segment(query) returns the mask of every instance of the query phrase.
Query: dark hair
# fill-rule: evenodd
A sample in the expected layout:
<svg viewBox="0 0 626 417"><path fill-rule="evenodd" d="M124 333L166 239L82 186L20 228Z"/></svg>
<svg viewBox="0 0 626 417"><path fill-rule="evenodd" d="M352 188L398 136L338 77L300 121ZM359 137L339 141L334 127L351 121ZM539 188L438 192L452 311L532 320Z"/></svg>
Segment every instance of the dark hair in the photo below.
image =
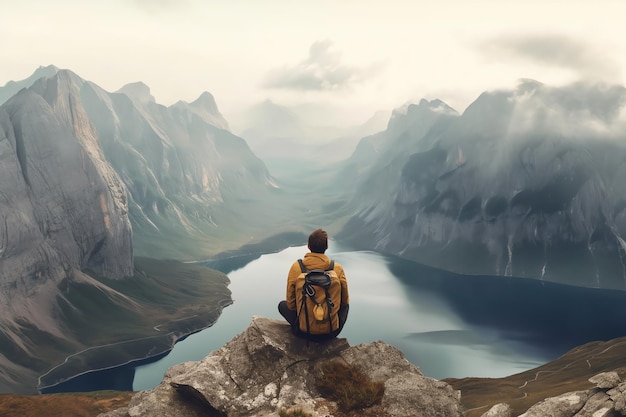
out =
<svg viewBox="0 0 626 417"><path fill-rule="evenodd" d="M328 237L327 232L322 229L318 229L311 233L308 239L308 246L311 252L323 254L328 247Z"/></svg>

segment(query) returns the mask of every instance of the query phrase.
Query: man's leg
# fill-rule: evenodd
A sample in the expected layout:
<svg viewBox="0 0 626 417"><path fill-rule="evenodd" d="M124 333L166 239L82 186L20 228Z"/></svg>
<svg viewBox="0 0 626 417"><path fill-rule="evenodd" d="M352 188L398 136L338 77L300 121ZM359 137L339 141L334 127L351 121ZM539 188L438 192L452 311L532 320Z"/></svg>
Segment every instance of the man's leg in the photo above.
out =
<svg viewBox="0 0 626 417"><path fill-rule="evenodd" d="M282 300L278 305L278 310L281 315L288 321L291 326L293 331L298 328L297 327L297 312L288 308L286 300Z"/></svg>
<svg viewBox="0 0 626 417"><path fill-rule="evenodd" d="M349 310L349 305L347 304L342 304L338 312L339 326L338 330L336 332L336 336L340 333L344 326L346 322Z"/></svg>

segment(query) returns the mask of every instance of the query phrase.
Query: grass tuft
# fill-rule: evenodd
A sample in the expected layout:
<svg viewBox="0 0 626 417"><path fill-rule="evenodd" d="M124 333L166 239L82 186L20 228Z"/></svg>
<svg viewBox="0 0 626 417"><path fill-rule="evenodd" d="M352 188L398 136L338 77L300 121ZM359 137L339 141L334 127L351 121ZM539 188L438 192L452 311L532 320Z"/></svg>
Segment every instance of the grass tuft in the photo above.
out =
<svg viewBox="0 0 626 417"><path fill-rule="evenodd" d="M367 408L379 403L382 399L384 394L384 383L379 381L372 381L360 368L348 365L339 361L329 361L321 364L321 373L317 376L315 384L320 394L326 398L336 402L340 410L345 412Z"/></svg>

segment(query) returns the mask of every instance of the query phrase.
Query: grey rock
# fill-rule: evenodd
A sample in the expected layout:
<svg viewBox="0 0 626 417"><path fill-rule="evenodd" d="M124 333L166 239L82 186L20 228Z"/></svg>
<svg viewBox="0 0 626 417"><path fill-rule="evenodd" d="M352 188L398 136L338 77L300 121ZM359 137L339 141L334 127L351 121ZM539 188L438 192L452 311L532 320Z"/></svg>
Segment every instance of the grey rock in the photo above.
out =
<svg viewBox="0 0 626 417"><path fill-rule="evenodd" d="M582 391L569 392L555 397L547 398L529 408L521 417L538 417L542 416L559 417L614 417L618 415L626 415L626 383L619 383L620 378L616 372L605 372L588 379L599 386L598 387Z"/></svg>
<svg viewBox="0 0 626 417"><path fill-rule="evenodd" d="M606 392L610 397L614 404L615 410L623 415L626 415L626 383L621 383L616 387Z"/></svg>
<svg viewBox="0 0 626 417"><path fill-rule="evenodd" d="M593 394L587 401L581 410L574 415L576 417L610 417L615 415L613 403L605 392L600 391ZM593 390L591 390L592 394Z"/></svg>
<svg viewBox="0 0 626 417"><path fill-rule="evenodd" d="M511 417L512 412L511 408L508 404L504 403L499 403L490 408L486 413L482 414L482 417Z"/></svg>
<svg viewBox="0 0 626 417"><path fill-rule="evenodd" d="M250 416L275 416L282 409L298 408L317 416L326 416L333 413L334 405L316 391L315 380L320 364L329 360L341 360L360 367L372 380L385 382L385 392L381 406L390 416L399 417L420 415L426 417L462 416L459 394L444 382L424 377L419 369L407 361L397 349L382 342L378 342L351 347L345 339L336 339L324 344L308 343L291 335L288 325L283 321L254 317L249 328L199 362L189 362L176 365L167 371L161 384L151 390L138 393L134 396L126 409L104 414L100 417L145 416L195 416L199 409L207 415Z"/></svg>
<svg viewBox="0 0 626 417"><path fill-rule="evenodd" d="M553 417L572 417L581 410L590 397L590 393L587 391L577 391L566 393L555 397L551 397L543 400L529 408L526 412L518 417L544 417L548 416Z"/></svg>
<svg viewBox="0 0 626 417"><path fill-rule="evenodd" d="M610 372L605 372L601 373L589 378L589 382L594 383L598 388L605 389L609 389L617 387L622 381L617 372L614 371Z"/></svg>

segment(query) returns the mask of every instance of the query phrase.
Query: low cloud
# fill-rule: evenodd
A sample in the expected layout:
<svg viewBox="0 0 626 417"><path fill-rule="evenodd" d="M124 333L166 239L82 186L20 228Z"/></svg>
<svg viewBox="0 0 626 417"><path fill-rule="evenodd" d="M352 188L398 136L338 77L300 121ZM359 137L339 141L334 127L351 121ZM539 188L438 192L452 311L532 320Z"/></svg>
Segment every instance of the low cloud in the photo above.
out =
<svg viewBox="0 0 626 417"><path fill-rule="evenodd" d="M348 89L361 82L378 72L378 66L373 66L366 69L347 66L342 64L341 53L335 49L331 41L319 41L312 44L309 50L309 58L293 66L289 66L274 70L267 75L264 86L270 88L303 91L331 91Z"/></svg>
<svg viewBox="0 0 626 417"><path fill-rule="evenodd" d="M614 80L619 76L619 69L615 62L601 48L597 48L592 45L570 37L555 35L535 35L533 36L516 36L502 37L487 40L479 45L482 52L487 54L491 58L501 59L506 58L515 58L537 64L569 70L583 78Z"/></svg>
<svg viewBox="0 0 626 417"><path fill-rule="evenodd" d="M522 80L513 97L515 105L509 133L525 135L529 132L543 131L564 138L589 140L623 138L626 130L626 88L620 85L612 85L601 83L592 83L578 82L564 87L549 87L535 81L527 80Z"/></svg>

